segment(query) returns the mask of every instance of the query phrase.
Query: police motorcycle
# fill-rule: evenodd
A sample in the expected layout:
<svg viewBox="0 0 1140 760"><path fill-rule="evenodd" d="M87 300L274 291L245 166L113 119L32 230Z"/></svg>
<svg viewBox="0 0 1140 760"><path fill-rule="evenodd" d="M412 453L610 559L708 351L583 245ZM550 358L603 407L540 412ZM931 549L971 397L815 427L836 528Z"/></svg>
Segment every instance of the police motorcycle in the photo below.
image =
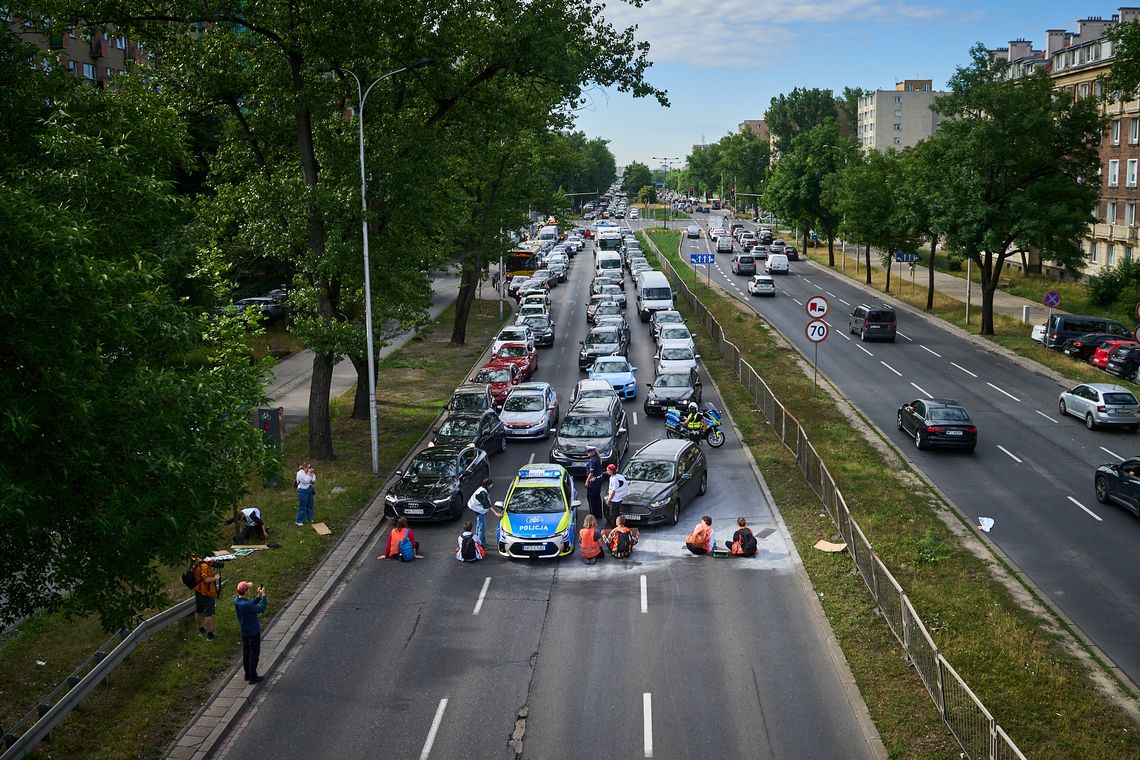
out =
<svg viewBox="0 0 1140 760"><path fill-rule="evenodd" d="M690 429L686 422L687 411L674 407L666 410L665 417L666 434L668 438L687 438L698 443L702 440L707 441L711 447L718 448L723 445L726 439L721 427L721 414L711 402L705 402L705 409L701 412L704 424L701 429Z"/></svg>

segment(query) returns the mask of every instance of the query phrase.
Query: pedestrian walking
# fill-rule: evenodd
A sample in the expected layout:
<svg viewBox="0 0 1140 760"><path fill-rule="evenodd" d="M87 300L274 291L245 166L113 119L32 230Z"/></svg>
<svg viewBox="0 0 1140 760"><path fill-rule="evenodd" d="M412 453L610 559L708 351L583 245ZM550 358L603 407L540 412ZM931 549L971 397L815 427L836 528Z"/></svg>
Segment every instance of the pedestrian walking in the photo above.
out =
<svg viewBox="0 0 1140 760"><path fill-rule="evenodd" d="M587 446L586 479L585 483L586 487L589 513L597 522L604 519L603 510L602 492L603 484L603 468L599 454L595 446Z"/></svg>
<svg viewBox="0 0 1140 760"><path fill-rule="evenodd" d="M607 511L607 526L613 528L616 524L616 520L620 512L622 503L629 491L628 481L625 476L618 472L616 464L610 464L607 468L609 479L609 492L606 499Z"/></svg>
<svg viewBox="0 0 1140 760"><path fill-rule="evenodd" d="M207 640L214 640L216 636L214 630L214 617L216 609L216 601L221 578L219 570L221 563L214 563L200 557L196 563L194 572L195 582L194 594L195 598L195 621L198 626L199 633L205 635Z"/></svg>
<svg viewBox="0 0 1140 760"><path fill-rule="evenodd" d="M603 556L601 545L603 540L603 535L593 514L589 514L584 519L579 533L580 553L585 564L592 565Z"/></svg>
<svg viewBox="0 0 1140 760"><path fill-rule="evenodd" d="M754 535L748 526L744 517L739 517L737 521L738 529L734 532L732 540L725 542L732 556L749 557L754 557L758 549L758 543Z"/></svg>
<svg viewBox="0 0 1140 760"><path fill-rule="evenodd" d="M463 527L464 529L458 540L456 552L456 559L463 562L475 562L484 559L485 555L485 549L474 530L472 522L466 522Z"/></svg>
<svg viewBox="0 0 1140 760"><path fill-rule="evenodd" d="M385 551L378 559L385 559L394 558L403 559L401 545L406 538L410 543L412 548L412 558L417 560L425 557L419 553L419 545L415 538L414 532L408 524L407 518L400 516L389 533L388 539Z"/></svg>
<svg viewBox="0 0 1140 760"><path fill-rule="evenodd" d="M300 526L307 522L312 523L314 519L314 485L317 479L312 465L308 462L303 462L295 476L295 484L298 501L298 506L295 525Z"/></svg>
<svg viewBox="0 0 1140 760"><path fill-rule="evenodd" d="M707 555L712 557L712 552L715 545L715 536L712 526L712 518L706 514L697 525L687 539L684 547L695 556Z"/></svg>
<svg viewBox="0 0 1140 760"><path fill-rule="evenodd" d="M259 617L266 609L267 599L264 586L259 586L253 599L248 599L247 595L253 584L248 581L242 581L236 586L237 596L233 599L242 640L243 666L247 682L254 685L263 679L257 672L259 662L261 639L261 625Z"/></svg>
<svg viewBox="0 0 1140 760"><path fill-rule="evenodd" d="M485 546L486 518L488 512L493 511L488 489L493 486L493 479L485 478L469 499L467 505L470 510L476 514L474 533L477 537L480 544Z"/></svg>

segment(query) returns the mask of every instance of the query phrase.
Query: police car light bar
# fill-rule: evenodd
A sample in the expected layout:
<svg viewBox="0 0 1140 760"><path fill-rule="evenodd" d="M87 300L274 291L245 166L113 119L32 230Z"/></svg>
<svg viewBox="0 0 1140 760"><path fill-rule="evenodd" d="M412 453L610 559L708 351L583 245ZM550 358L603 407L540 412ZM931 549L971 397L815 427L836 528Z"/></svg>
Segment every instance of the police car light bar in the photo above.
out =
<svg viewBox="0 0 1140 760"><path fill-rule="evenodd" d="M557 468L543 467L527 467L521 468L518 472L518 477L523 478L559 478L562 474L561 470Z"/></svg>

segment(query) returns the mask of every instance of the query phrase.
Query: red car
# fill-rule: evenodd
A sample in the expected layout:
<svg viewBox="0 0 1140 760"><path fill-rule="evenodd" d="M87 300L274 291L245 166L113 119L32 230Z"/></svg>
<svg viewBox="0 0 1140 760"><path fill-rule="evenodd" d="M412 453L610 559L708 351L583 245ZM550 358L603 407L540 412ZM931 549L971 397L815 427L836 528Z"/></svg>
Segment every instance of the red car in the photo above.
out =
<svg viewBox="0 0 1140 760"><path fill-rule="evenodd" d="M1091 364L1105 370L1109 357L1115 349L1123 345L1138 345L1135 341L1123 340L1107 340L1100 343L1089 360Z"/></svg>
<svg viewBox="0 0 1140 760"><path fill-rule="evenodd" d="M581 231L582 237L586 239L594 239L594 232L590 228L586 228Z"/></svg>
<svg viewBox="0 0 1140 760"><path fill-rule="evenodd" d="M530 379L538 368L538 354L536 349L532 346L528 348L527 344L519 342L520 343L504 343L493 356L492 361L497 364L503 364L508 363L517 366L519 370L519 381L524 382Z"/></svg>
<svg viewBox="0 0 1140 760"><path fill-rule="evenodd" d="M511 389L519 382L519 369L517 365L509 363L505 363L500 360L495 360L488 363L476 371L470 379L470 382L486 384L490 390L494 403L497 408L501 407Z"/></svg>

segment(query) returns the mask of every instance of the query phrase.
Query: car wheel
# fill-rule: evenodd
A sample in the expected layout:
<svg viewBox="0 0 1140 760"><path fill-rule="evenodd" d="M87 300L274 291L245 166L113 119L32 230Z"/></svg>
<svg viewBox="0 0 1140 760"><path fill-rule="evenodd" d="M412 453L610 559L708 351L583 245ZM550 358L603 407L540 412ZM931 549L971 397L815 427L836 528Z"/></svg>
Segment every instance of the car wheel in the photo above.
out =
<svg viewBox="0 0 1140 760"><path fill-rule="evenodd" d="M699 488L699 494L704 495L707 491L707 471L701 475L702 477Z"/></svg>
<svg viewBox="0 0 1140 760"><path fill-rule="evenodd" d="M1096 475L1094 488L1097 501L1103 504L1108 504L1110 500L1109 493L1109 486L1107 477L1103 475Z"/></svg>
<svg viewBox="0 0 1140 760"><path fill-rule="evenodd" d="M505 452L507 448L507 442L505 433L500 440L499 453Z"/></svg>
<svg viewBox="0 0 1140 760"><path fill-rule="evenodd" d="M679 523L680 507L680 500L678 496L674 501L669 520L669 524L674 526Z"/></svg>
<svg viewBox="0 0 1140 760"><path fill-rule="evenodd" d="M926 444L923 438L921 428L916 428L914 440L915 442L916 449L921 450L925 448Z"/></svg>
<svg viewBox="0 0 1140 760"><path fill-rule="evenodd" d="M862 342L866 342L866 331L862 328L859 333L861 343Z"/></svg>
<svg viewBox="0 0 1140 760"><path fill-rule="evenodd" d="M902 432L903 429L903 424L901 412L899 412L896 419L897 429Z"/></svg>
<svg viewBox="0 0 1140 760"><path fill-rule="evenodd" d="M1091 412L1087 413L1086 412L1085 421L1086 428L1090 430L1094 430L1097 426L1097 425Z"/></svg>

